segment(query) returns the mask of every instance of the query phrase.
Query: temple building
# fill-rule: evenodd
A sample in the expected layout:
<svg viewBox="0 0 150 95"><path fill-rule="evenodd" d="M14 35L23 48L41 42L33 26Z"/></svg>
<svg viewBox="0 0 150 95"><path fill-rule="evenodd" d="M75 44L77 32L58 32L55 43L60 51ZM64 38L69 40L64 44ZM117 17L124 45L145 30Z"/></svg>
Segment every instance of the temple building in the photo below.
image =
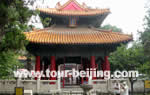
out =
<svg viewBox="0 0 150 95"><path fill-rule="evenodd" d="M58 2L55 8L38 8L36 9L40 11L40 16L43 18L47 18L47 17L51 18L51 23L50 27L47 27L43 29L33 29L33 30L29 32L25 32L26 38L29 42L28 47L27 45L27 50L36 57L35 70L38 71L49 69L51 70L49 71L57 71L70 70L74 69L79 71L84 70L88 68L94 68L97 70L110 70L110 65L108 59L109 53L114 51L121 43L125 44L132 40L132 36L130 35L124 34L117 32L113 32L110 30L103 30L99 28L106 17L110 14L110 10L108 9L92 9L88 7L85 3L81 4L80 4L75 0L69 0L69 1L62 5ZM81 84L88 81L89 77L81 78L82 77L75 78L71 78L73 77L68 75L68 78L62 78L61 81L63 87L69 85L76 85ZM47 79L53 80L57 80L57 77L51 77ZM97 78L93 77L93 79L99 79L101 78Z"/></svg>

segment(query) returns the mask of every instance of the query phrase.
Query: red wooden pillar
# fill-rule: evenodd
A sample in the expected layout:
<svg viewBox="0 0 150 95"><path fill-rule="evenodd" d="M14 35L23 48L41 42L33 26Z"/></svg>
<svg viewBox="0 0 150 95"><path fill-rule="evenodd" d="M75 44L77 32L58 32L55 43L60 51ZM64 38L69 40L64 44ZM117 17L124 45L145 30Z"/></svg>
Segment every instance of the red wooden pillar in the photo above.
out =
<svg viewBox="0 0 150 95"><path fill-rule="evenodd" d="M108 58L110 57L106 56L105 57L105 64L104 68L105 66L104 70L109 71L110 71L110 64Z"/></svg>
<svg viewBox="0 0 150 95"><path fill-rule="evenodd" d="M91 56L91 64L90 65L92 66L89 66L93 69L91 70L96 69L95 58L95 56ZM92 71L92 78L93 80L97 78L95 77L94 76L94 71Z"/></svg>
<svg viewBox="0 0 150 95"><path fill-rule="evenodd" d="M110 71L110 64L108 58L108 56L105 56L104 59L104 63L103 61L102 68L103 72L106 71ZM105 79L105 76L104 77Z"/></svg>
<svg viewBox="0 0 150 95"><path fill-rule="evenodd" d="M56 65L55 56L51 56L51 63L50 68L50 72L55 71L56 71ZM50 76L50 80L56 80L56 77L54 77ZM50 83L53 84L54 84L54 82ZM53 75L54 75L54 74L53 73Z"/></svg>
<svg viewBox="0 0 150 95"><path fill-rule="evenodd" d="M36 73L38 71L40 71L40 56L36 56L36 60L35 69ZM35 80L37 80L37 77L35 77Z"/></svg>

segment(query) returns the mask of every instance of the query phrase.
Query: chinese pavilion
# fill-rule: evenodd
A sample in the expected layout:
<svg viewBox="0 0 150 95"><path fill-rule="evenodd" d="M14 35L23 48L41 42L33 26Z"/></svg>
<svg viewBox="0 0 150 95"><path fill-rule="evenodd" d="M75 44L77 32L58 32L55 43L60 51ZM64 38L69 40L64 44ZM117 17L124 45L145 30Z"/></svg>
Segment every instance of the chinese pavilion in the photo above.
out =
<svg viewBox="0 0 150 95"><path fill-rule="evenodd" d="M40 12L40 16L43 18L49 17L52 18L50 27L43 29L35 29L30 32L26 32L25 34L27 39L30 42L27 48L28 51L36 56L36 59L35 70L38 71L49 69L52 71L65 70L70 70L74 68L75 69L80 71L81 70L86 70L86 68L94 68L97 70L110 70L110 65L108 59L108 57L109 53L115 50L117 46L118 46L122 43L127 43L132 40L132 36L116 32L112 32L111 30L102 30L96 27L99 27L110 12L110 10L108 9L92 9L88 7L85 3L81 4L80 4L75 0L69 0L69 1L62 5L58 2L55 8L37 8ZM62 79L63 85L73 84L80 84L86 81L88 81L88 78L78 78L69 80L68 78L64 78ZM50 77L50 80L55 80L58 78L54 77ZM95 78L93 77L93 79L97 79ZM72 76L67 76L70 77Z"/></svg>

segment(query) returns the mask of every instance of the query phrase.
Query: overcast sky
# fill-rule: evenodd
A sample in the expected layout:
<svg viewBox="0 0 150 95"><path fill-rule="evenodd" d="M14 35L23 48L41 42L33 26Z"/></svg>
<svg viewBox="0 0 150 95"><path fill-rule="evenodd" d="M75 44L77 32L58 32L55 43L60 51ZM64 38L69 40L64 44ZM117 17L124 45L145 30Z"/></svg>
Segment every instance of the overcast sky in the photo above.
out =
<svg viewBox="0 0 150 95"><path fill-rule="evenodd" d="M132 34L134 35L134 39L136 39L138 37L137 34L137 30L142 30L143 21L145 14L145 0L76 0L80 3L84 2L89 6L95 8L95 7L102 8L110 8L111 12L111 14L107 17L103 23L103 25L108 24L114 25L122 29L124 33L129 34L133 33ZM44 0L44 3L43 5L41 2L43 0L39 0L38 5L47 6L53 8L54 8L57 2L60 1L61 4L63 4L69 0Z"/></svg>

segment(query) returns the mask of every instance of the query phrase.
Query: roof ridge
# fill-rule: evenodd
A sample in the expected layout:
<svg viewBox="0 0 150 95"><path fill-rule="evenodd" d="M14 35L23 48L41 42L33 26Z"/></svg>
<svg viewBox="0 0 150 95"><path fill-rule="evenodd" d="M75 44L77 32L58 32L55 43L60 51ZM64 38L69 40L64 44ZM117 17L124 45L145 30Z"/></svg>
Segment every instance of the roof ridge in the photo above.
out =
<svg viewBox="0 0 150 95"><path fill-rule="evenodd" d="M112 32L112 30L106 30L97 28L93 28L94 29L99 31L100 32L107 33L116 34L120 35L131 36L132 38L132 34L130 35L131 34L127 34L120 32ZM91 28L91 29L92 29L92 28Z"/></svg>
<svg viewBox="0 0 150 95"><path fill-rule="evenodd" d="M41 29L35 29L29 32L23 32L26 34L32 34L37 33L37 34L42 32L46 32L45 31L53 28L57 25L55 24L50 27L45 28Z"/></svg>
<svg viewBox="0 0 150 95"><path fill-rule="evenodd" d="M112 34L115 34L127 36L133 36L131 35L120 32L112 32L112 30L109 31L104 33L108 33L108 32ZM103 32L105 31L100 31Z"/></svg>
<svg viewBox="0 0 150 95"><path fill-rule="evenodd" d="M36 29L28 32L24 32L24 34L36 34L34 33L38 34L46 30L49 30L46 28L42 29Z"/></svg>
<svg viewBox="0 0 150 95"><path fill-rule="evenodd" d="M61 10L65 7L70 3L73 1L74 3L75 1L75 5L76 4L81 8L85 10L85 8L79 3L75 0L68 0L66 3L61 6L60 6L59 10Z"/></svg>

